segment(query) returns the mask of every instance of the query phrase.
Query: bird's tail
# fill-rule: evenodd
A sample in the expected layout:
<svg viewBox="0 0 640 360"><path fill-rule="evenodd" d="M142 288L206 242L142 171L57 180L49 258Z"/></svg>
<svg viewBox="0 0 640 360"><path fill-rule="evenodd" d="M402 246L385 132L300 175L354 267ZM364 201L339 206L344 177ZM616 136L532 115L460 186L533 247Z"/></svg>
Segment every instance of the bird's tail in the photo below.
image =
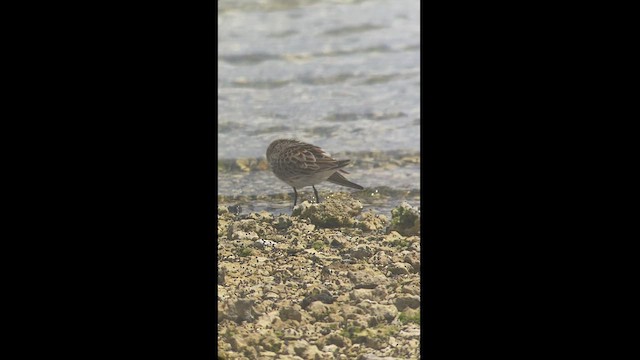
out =
<svg viewBox="0 0 640 360"><path fill-rule="evenodd" d="M336 172L330 176L327 180L333 183L344 186L361 190L365 188L348 180L338 172Z"/></svg>

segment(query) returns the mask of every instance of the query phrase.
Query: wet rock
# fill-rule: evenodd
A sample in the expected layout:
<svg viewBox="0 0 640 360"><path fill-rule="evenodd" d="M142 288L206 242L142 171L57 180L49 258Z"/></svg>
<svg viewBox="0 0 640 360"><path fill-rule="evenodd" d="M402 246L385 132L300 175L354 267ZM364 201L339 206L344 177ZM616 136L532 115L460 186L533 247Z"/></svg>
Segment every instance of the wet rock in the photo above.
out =
<svg viewBox="0 0 640 360"><path fill-rule="evenodd" d="M417 208L413 207L404 201L402 204L391 211L392 217L391 224L389 230L392 231L396 231L400 234L406 236L416 235L420 233L420 212Z"/></svg>

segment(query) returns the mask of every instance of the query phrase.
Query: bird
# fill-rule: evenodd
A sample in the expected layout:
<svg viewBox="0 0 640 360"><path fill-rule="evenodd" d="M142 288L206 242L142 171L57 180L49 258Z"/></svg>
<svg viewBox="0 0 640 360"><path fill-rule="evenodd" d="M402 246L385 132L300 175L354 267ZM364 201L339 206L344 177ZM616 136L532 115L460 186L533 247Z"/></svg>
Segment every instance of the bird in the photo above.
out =
<svg viewBox="0 0 640 360"><path fill-rule="evenodd" d="M349 174L343 168L349 164L350 160L337 160L331 157L331 155L317 146L292 139L279 139L272 142L268 147L266 153L267 160L270 168L276 177L293 188L294 192L294 208L297 203L297 189L312 185L317 203L321 202L320 201L315 185L325 181L360 190L365 189L360 185L356 184L346 179L341 173Z"/></svg>

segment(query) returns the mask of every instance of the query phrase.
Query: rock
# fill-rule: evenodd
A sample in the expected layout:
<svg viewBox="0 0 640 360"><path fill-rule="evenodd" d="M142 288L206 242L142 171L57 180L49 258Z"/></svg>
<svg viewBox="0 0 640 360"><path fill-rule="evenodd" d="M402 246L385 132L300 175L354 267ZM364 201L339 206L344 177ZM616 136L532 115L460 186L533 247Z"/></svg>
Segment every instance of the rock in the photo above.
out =
<svg viewBox="0 0 640 360"><path fill-rule="evenodd" d="M339 348L343 348L351 346L351 340L341 335L334 333L329 335L328 335L324 338L324 342L328 345L334 345L338 347Z"/></svg>
<svg viewBox="0 0 640 360"><path fill-rule="evenodd" d="M420 212L417 208L413 207L406 202L403 202L402 204L391 211L392 217L391 224L389 228L390 231L396 231L402 235L407 236L416 235L420 233Z"/></svg>
<svg viewBox="0 0 640 360"><path fill-rule="evenodd" d="M317 320L319 320L323 319L331 312L331 308L327 305L320 301L315 301L308 305L308 306L306 310Z"/></svg>
<svg viewBox="0 0 640 360"><path fill-rule="evenodd" d="M259 236L254 232L247 232L240 230L233 232L231 239L236 240L255 240L259 239Z"/></svg>
<svg viewBox="0 0 640 360"><path fill-rule="evenodd" d="M306 353L310 346L310 344L306 340L297 340L293 345L294 350L295 354L304 358L305 351Z"/></svg>
<svg viewBox="0 0 640 360"><path fill-rule="evenodd" d="M335 238L331 241L330 246L333 248L340 249L344 248L347 242L346 239L336 238Z"/></svg>
<svg viewBox="0 0 640 360"><path fill-rule="evenodd" d="M267 351L269 351L273 352L277 354L281 349L283 345L282 340L278 338L273 334L270 334L263 337L259 340L259 344Z"/></svg>
<svg viewBox="0 0 640 360"><path fill-rule="evenodd" d="M403 330L401 330L398 334L399 337L404 338L415 339L419 339L420 337L420 328L416 326L417 327L413 327Z"/></svg>
<svg viewBox="0 0 640 360"><path fill-rule="evenodd" d="M350 299L351 299L357 302L360 302L364 300L374 300L375 296L374 295L374 290L372 289L354 289L349 293Z"/></svg>
<svg viewBox="0 0 640 360"><path fill-rule="evenodd" d="M415 252L410 251L405 254L403 261L411 265L414 273L418 271L419 271L421 263L420 262L420 258L419 254Z"/></svg>
<svg viewBox="0 0 640 360"><path fill-rule="evenodd" d="M321 360L325 357L323 357L323 352L318 349L317 345L308 345L302 355L302 356L305 359Z"/></svg>
<svg viewBox="0 0 640 360"><path fill-rule="evenodd" d="M255 241L253 245L257 248L259 249L263 249L266 247L274 247L277 243L273 241L269 240L268 240L259 239Z"/></svg>
<svg viewBox="0 0 640 360"><path fill-rule="evenodd" d="M228 212L235 215L239 214L242 212L242 208L241 205L238 204L238 205L229 206L228 208Z"/></svg>
<svg viewBox="0 0 640 360"><path fill-rule="evenodd" d="M235 351L240 351L247 347L247 340L245 336L243 335L238 334L231 336L228 340L229 344L231 344L231 348Z"/></svg>
<svg viewBox="0 0 640 360"><path fill-rule="evenodd" d="M399 311L403 311L404 310L408 307L414 309L419 308L420 306L420 296L414 295L402 295L395 299L395 305Z"/></svg>
<svg viewBox="0 0 640 360"><path fill-rule="evenodd" d="M349 251L349 255L350 254L352 258L359 259L367 259L371 257L372 256L372 252L371 248L367 245L363 244L358 244L360 245L357 245Z"/></svg>
<svg viewBox="0 0 640 360"><path fill-rule="evenodd" d="M325 352L335 353L338 349L338 346L333 344L329 345L327 345L322 348L322 351Z"/></svg>
<svg viewBox="0 0 640 360"><path fill-rule="evenodd" d="M304 310L309 304L316 301L320 301L323 303L327 304L331 304L335 301L334 300L333 296L327 290L323 290L319 292L314 294L309 295L302 300L301 305Z"/></svg>
<svg viewBox="0 0 640 360"><path fill-rule="evenodd" d="M404 285L401 287L399 292L404 293L415 295L420 295L420 288L418 287L420 286L408 284L410 285Z"/></svg>
<svg viewBox="0 0 640 360"><path fill-rule="evenodd" d="M380 231L385 229L388 223L387 217L383 215L377 215L370 211L362 214L362 219L356 223L357 227L362 230L368 232Z"/></svg>
<svg viewBox="0 0 640 360"><path fill-rule="evenodd" d="M355 289L365 288L372 289L378 286L382 285L386 285L388 282L387 278L382 274L373 269L370 268L365 270L351 271L348 272L348 277L352 282Z"/></svg>
<svg viewBox="0 0 640 360"><path fill-rule="evenodd" d="M294 307L286 307L281 309L279 314L280 318L282 321L291 320L301 321L302 319L302 314L299 309L297 309Z"/></svg>
<svg viewBox="0 0 640 360"><path fill-rule="evenodd" d="M253 322L259 314L253 309L254 300L248 299L239 299L235 300L229 300L225 303L227 304L226 308L223 312L224 318L229 319L238 323L245 321L249 322Z"/></svg>
<svg viewBox="0 0 640 360"><path fill-rule="evenodd" d="M370 304L369 309L369 313L372 317L369 323L370 326L375 326L381 323L390 323L394 321L398 314L397 308L393 305Z"/></svg>
<svg viewBox="0 0 640 360"><path fill-rule="evenodd" d="M267 291L269 292L265 292L262 298L265 300L277 300L281 297L278 294L272 291Z"/></svg>
<svg viewBox="0 0 640 360"><path fill-rule="evenodd" d="M413 267L410 265L411 264L398 262L399 263L395 263L388 267L388 270L394 275L401 275L408 274L413 271Z"/></svg>
<svg viewBox="0 0 640 360"><path fill-rule="evenodd" d="M366 355L362 355L356 360L399 360L398 358L392 357L381 357L377 355L373 354L364 354Z"/></svg>
<svg viewBox="0 0 640 360"><path fill-rule="evenodd" d="M292 224L292 221L290 217L286 215L281 215L276 218L276 219L274 223L274 227L278 230L285 230L289 228Z"/></svg>
<svg viewBox="0 0 640 360"><path fill-rule="evenodd" d="M383 251L379 251L372 257L371 261L373 264L385 266L391 263L392 262L392 258L387 254Z"/></svg>
<svg viewBox="0 0 640 360"><path fill-rule="evenodd" d="M353 198L347 194L335 194L319 204L305 201L294 208L291 216L307 219L313 224L319 227L325 228L352 227L356 222L355 217L361 212L363 207L361 202Z"/></svg>

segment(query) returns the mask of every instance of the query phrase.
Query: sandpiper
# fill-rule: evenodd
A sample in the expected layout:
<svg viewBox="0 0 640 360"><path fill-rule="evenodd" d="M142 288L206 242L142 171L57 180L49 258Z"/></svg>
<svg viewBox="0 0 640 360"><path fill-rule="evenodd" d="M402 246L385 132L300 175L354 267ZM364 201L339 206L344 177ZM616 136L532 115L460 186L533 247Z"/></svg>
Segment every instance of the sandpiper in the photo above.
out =
<svg viewBox="0 0 640 360"><path fill-rule="evenodd" d="M363 187L348 180L339 173L349 173L343 169L351 160L335 160L329 154L319 147L299 141L291 139L280 139L272 142L269 146L266 153L268 163L272 171L278 178L292 187L294 191L294 207L296 206L297 200L297 188L301 188L307 186L312 186L315 194L316 202L319 202L318 193L314 185L327 181L340 185L362 190Z"/></svg>

